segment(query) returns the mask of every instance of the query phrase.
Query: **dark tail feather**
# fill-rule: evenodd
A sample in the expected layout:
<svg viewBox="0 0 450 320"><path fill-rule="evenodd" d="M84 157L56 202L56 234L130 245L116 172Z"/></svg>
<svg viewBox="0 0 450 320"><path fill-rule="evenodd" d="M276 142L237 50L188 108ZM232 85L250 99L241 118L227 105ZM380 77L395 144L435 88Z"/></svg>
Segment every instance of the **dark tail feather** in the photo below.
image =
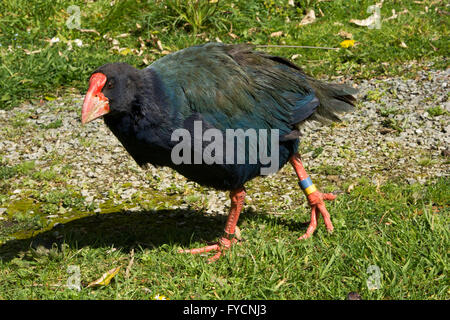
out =
<svg viewBox="0 0 450 320"><path fill-rule="evenodd" d="M358 92L358 90L347 85L327 83L310 78L308 78L308 82L315 91L316 95L320 102L320 104L316 110L306 121L317 121L323 124L329 124L332 122L341 121L340 115L344 113L353 111L356 100L355 96Z"/></svg>
<svg viewBox="0 0 450 320"><path fill-rule="evenodd" d="M294 115L291 123L297 123L294 121L299 121L297 124L300 129L305 122L318 121L323 124L329 124L332 122L341 120L342 119L338 116L343 113L352 111L356 100L354 96L358 93L358 90L346 85L339 84L327 83L317 80L309 76L299 67L292 62L284 58L275 56L260 52L255 52L264 57L297 70L304 74L309 84L314 89L315 94L319 101L320 105L316 108L317 104L313 106L312 102L306 106L304 104L302 112L296 112ZM313 111L312 106L316 110L304 122L302 116L308 112ZM253 49L250 47L240 46L248 49L249 50Z"/></svg>

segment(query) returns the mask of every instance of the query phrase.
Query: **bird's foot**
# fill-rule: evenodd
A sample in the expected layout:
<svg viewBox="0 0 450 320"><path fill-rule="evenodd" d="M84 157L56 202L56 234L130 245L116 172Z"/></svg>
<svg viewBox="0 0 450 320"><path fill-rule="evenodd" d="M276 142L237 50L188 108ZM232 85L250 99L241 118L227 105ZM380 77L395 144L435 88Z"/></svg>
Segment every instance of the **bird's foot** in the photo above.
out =
<svg viewBox="0 0 450 320"><path fill-rule="evenodd" d="M181 250L178 252L183 253L199 254L206 253L212 251L216 251L216 254L212 257L208 259L208 262L211 263L219 259L223 255L226 250L230 249L232 245L236 244L238 242L236 238L236 229L238 229L236 225L244 202L245 195L246 195L244 187L243 187L230 191L231 204L230 213L229 213L223 236L219 239L217 243L207 246L200 248L184 250Z"/></svg>
<svg viewBox="0 0 450 320"><path fill-rule="evenodd" d="M330 219L330 215L325 206L324 200L334 200L336 197L336 195L329 193L325 194L318 191L315 191L307 196L309 203L311 207L311 220L306 232L302 236L297 239L300 240L310 238L316 229L319 217L319 213L321 214L324 220L326 227L329 232L332 232L334 228Z"/></svg>
<svg viewBox="0 0 450 320"><path fill-rule="evenodd" d="M206 253L212 251L216 251L216 254L208 259L208 262L211 263L216 261L223 255L226 250L230 249L232 245L237 243L237 242L236 238L232 238L230 239L224 236L219 239L218 242L212 245L207 246L199 248L192 249L180 250L179 253L184 253L199 254Z"/></svg>

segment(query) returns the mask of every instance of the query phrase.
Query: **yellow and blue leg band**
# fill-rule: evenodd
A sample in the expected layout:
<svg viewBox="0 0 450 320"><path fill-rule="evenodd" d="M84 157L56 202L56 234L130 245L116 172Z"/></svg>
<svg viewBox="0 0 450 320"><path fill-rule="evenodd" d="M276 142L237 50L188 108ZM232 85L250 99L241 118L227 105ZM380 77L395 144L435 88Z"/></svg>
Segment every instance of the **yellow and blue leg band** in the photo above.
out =
<svg viewBox="0 0 450 320"><path fill-rule="evenodd" d="M317 189L313 183L310 177L307 177L306 179L299 181L299 185L306 195L309 195L314 192L318 190Z"/></svg>

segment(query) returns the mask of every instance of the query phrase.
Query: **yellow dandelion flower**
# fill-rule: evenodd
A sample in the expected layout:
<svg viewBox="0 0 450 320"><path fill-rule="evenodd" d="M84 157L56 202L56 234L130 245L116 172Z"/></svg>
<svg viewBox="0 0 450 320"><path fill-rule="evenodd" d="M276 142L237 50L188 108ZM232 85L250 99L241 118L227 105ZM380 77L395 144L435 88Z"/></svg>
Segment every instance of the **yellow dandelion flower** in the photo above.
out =
<svg viewBox="0 0 450 320"><path fill-rule="evenodd" d="M355 40L345 40L341 42L340 45L342 48L346 48L353 47L355 44Z"/></svg>

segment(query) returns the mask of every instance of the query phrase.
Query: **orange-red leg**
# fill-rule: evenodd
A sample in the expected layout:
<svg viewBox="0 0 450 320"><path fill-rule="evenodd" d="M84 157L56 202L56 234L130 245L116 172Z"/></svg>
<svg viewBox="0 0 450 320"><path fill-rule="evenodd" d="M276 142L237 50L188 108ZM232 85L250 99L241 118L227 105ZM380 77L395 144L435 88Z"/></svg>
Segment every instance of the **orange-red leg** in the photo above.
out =
<svg viewBox="0 0 450 320"><path fill-rule="evenodd" d="M217 251L215 255L207 260L211 263L215 261L223 255L223 251L228 249L238 241L234 237L235 230L239 217L241 211L243 206L246 193L244 187L237 189L230 192L231 206L227 221L225 226L224 235L220 238L216 244L211 245L200 248L184 250L179 251L182 253L186 253L197 254L204 253L212 251Z"/></svg>
<svg viewBox="0 0 450 320"><path fill-rule="evenodd" d="M324 220L327 230L331 232L334 229L331 220L330 215L325 206L324 200L333 200L337 197L330 193L326 194L322 193L315 189L314 184L308 189L304 190L311 208L311 220L306 232L300 237L297 239L305 239L309 238L313 234L316 229L318 221L319 215L320 213ZM308 179L308 175L305 170L301 161L300 156L297 152L290 158L290 162L294 169L298 177L300 182L304 182Z"/></svg>

